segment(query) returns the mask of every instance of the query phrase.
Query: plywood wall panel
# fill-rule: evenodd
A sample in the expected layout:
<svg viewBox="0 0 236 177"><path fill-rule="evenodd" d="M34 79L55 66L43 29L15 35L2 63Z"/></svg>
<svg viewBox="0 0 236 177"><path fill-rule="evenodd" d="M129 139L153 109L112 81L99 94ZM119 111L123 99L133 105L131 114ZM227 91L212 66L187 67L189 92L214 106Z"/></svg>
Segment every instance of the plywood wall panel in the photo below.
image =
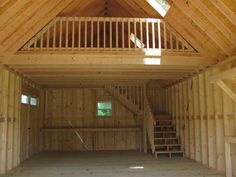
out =
<svg viewBox="0 0 236 177"><path fill-rule="evenodd" d="M1 65L0 67L0 102L1 100L0 107L0 142L1 140L0 147L0 174L3 174L12 169L19 164L20 149L19 140L20 137L19 132L19 118L20 120L19 114L20 110L19 101L20 88L21 82L19 78L16 74L9 71Z"/></svg>
<svg viewBox="0 0 236 177"><path fill-rule="evenodd" d="M131 112L127 110L124 106L101 88L50 88L45 90L45 103L44 128L57 127L59 128L64 127L70 127L70 121L73 127L88 128L108 128L139 127L141 126L141 122L137 120ZM80 132L79 133L89 150L115 150L136 149L140 148L140 132L116 132ZM43 146L43 150L50 151L58 150L59 151L83 151L87 150L75 134L75 132L42 132ZM112 101L113 105L113 114L111 118L100 118L96 116L96 101Z"/></svg>

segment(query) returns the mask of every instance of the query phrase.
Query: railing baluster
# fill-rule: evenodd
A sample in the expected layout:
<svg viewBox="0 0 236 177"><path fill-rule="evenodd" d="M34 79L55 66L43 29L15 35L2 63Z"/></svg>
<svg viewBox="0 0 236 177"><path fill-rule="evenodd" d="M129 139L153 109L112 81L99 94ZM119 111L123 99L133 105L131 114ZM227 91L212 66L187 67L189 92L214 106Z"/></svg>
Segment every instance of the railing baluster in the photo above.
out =
<svg viewBox="0 0 236 177"><path fill-rule="evenodd" d="M43 49L43 40L44 42L43 37L43 33L41 31L40 38L40 49Z"/></svg>
<svg viewBox="0 0 236 177"><path fill-rule="evenodd" d="M164 23L164 49L167 49L167 40L166 27L166 23L164 21L163 25Z"/></svg>
<svg viewBox="0 0 236 177"><path fill-rule="evenodd" d="M148 21L146 19L146 44L147 42L146 46L147 44L146 48L148 51L149 47L149 30Z"/></svg>
<svg viewBox="0 0 236 177"><path fill-rule="evenodd" d="M66 49L68 49L68 41L69 33L68 35L69 31L68 33L69 28L68 30L69 22L69 21L70 20L66 19Z"/></svg>
<svg viewBox="0 0 236 177"><path fill-rule="evenodd" d="M172 32L170 32L170 49L173 50L173 39Z"/></svg>
<svg viewBox="0 0 236 177"><path fill-rule="evenodd" d="M56 42L56 25L57 21L56 19L53 25L53 50L55 50Z"/></svg>
<svg viewBox="0 0 236 177"><path fill-rule="evenodd" d="M152 39L153 47L152 45L154 51L155 47L155 28L154 21L152 21ZM159 34L159 31L158 32Z"/></svg>
<svg viewBox="0 0 236 177"><path fill-rule="evenodd" d="M72 24L72 49L74 49L75 35L75 20L73 17Z"/></svg>
<svg viewBox="0 0 236 177"><path fill-rule="evenodd" d="M178 36L176 34L176 49L179 50L179 44L178 46L179 41L178 40Z"/></svg>
<svg viewBox="0 0 236 177"><path fill-rule="evenodd" d="M103 43L104 50L106 47L106 21L104 17L104 21L103 24L104 22L103 26L104 30L103 28L104 35L103 33L104 37L103 35L104 39L103 38L104 45Z"/></svg>
<svg viewBox="0 0 236 177"><path fill-rule="evenodd" d="M48 25L47 30L47 40L46 45L47 51L49 49L49 45L50 33L49 34L50 30L49 32L50 29Z"/></svg>
<svg viewBox="0 0 236 177"><path fill-rule="evenodd" d="M93 34L94 36L93 31L93 19L91 19L91 48L93 48Z"/></svg>
<svg viewBox="0 0 236 177"><path fill-rule="evenodd" d="M125 43L124 39L125 35L124 30L124 18L122 21L122 49L126 48L125 47Z"/></svg>
<svg viewBox="0 0 236 177"><path fill-rule="evenodd" d="M79 18L78 21L78 49L82 48L81 47L81 18Z"/></svg>
<svg viewBox="0 0 236 177"><path fill-rule="evenodd" d="M60 34L59 39L59 47L61 50L62 46L62 19L60 19L60 27L59 34L60 32L59 36Z"/></svg>
<svg viewBox="0 0 236 177"><path fill-rule="evenodd" d="M110 33L110 39L109 37L110 42L109 40L110 45L110 49L112 49L112 20L110 18L109 23L110 31L109 29Z"/></svg>
<svg viewBox="0 0 236 177"><path fill-rule="evenodd" d="M118 20L116 18L116 49L118 49L118 39L119 41L118 34Z"/></svg>
<svg viewBox="0 0 236 177"><path fill-rule="evenodd" d="M143 43L143 29L142 20L140 18L140 36L141 44L141 48L144 48Z"/></svg>
<svg viewBox="0 0 236 177"><path fill-rule="evenodd" d="M97 48L101 47L100 46L100 22L98 17L97 19Z"/></svg>
<svg viewBox="0 0 236 177"><path fill-rule="evenodd" d="M128 19L128 47L130 50L131 46L131 44L130 41L131 43L130 38L130 19Z"/></svg>
<svg viewBox="0 0 236 177"><path fill-rule="evenodd" d="M87 36L88 38L87 33L87 18L85 18L85 42L84 47L86 50L87 46Z"/></svg>
<svg viewBox="0 0 236 177"><path fill-rule="evenodd" d="M136 20L134 18L134 31L135 45L135 50L137 47L137 33L136 24Z"/></svg>
<svg viewBox="0 0 236 177"><path fill-rule="evenodd" d="M161 54L161 33L160 20L158 20L158 43L159 51Z"/></svg>

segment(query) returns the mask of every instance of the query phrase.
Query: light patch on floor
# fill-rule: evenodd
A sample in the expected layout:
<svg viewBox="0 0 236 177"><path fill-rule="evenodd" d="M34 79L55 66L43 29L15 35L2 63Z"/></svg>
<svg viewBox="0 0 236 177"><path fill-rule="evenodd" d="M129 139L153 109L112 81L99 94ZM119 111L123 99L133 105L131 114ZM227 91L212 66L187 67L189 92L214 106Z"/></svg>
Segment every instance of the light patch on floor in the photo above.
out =
<svg viewBox="0 0 236 177"><path fill-rule="evenodd" d="M179 157L170 159L162 157L158 159L154 159L151 155L142 153L135 151L118 151L114 152L43 152L26 161L13 171L6 175L0 177L224 177L225 175L202 165L191 160Z"/></svg>

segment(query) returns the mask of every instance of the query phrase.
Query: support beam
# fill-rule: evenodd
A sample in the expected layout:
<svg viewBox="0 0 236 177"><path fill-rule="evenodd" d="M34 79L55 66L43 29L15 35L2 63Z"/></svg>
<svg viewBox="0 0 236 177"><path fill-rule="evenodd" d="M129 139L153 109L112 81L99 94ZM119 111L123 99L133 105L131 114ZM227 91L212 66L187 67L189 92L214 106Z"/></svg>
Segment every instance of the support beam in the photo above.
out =
<svg viewBox="0 0 236 177"><path fill-rule="evenodd" d="M222 79L231 78L236 76L236 67L232 69L231 69L216 75L212 76L210 80L211 83L217 82L217 81Z"/></svg>
<svg viewBox="0 0 236 177"><path fill-rule="evenodd" d="M225 84L222 80L218 80L217 82L216 80L216 84L223 90L224 90L227 95L231 97L230 98L236 103L236 94Z"/></svg>
<svg viewBox="0 0 236 177"><path fill-rule="evenodd" d="M185 66L202 67L208 66L210 63L198 54L190 55L182 55L162 54L162 56L146 56L144 52L111 52L107 51L91 52L93 51L83 52L82 51L76 54L73 53L69 54L68 52L64 53L59 52L55 53L43 53L39 54L35 53L36 54L28 53L20 53L15 55L10 59L8 61L4 61L4 64L9 65L102 65L133 65L148 65L145 60L158 60L157 64L152 64L150 65L171 66L176 66L176 68Z"/></svg>

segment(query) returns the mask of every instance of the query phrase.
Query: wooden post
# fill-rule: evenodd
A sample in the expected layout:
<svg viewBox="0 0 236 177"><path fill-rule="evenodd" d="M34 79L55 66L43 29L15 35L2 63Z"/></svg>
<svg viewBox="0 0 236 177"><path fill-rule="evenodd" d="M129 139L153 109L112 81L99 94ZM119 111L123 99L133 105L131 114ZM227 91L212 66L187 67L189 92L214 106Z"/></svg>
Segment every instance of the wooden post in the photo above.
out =
<svg viewBox="0 0 236 177"><path fill-rule="evenodd" d="M1 139L1 143L2 149L1 147L0 166L0 174L2 174L6 173L7 167L7 146L8 128L8 121L7 117L8 103L8 89L9 83L8 85L9 79L9 72L1 68L2 78L2 98L1 103L2 109L1 113L2 123L1 121L2 127L1 125L2 129Z"/></svg>
<svg viewBox="0 0 236 177"><path fill-rule="evenodd" d="M226 177L232 177L232 166L231 155L230 150L231 152L230 147L230 142L226 141L225 141L225 155L226 169Z"/></svg>
<svg viewBox="0 0 236 177"><path fill-rule="evenodd" d="M143 125L143 149L144 153L147 153L147 142L146 127L146 104L144 103L144 110ZM145 103L144 99L145 101L146 87L145 85L144 87L144 91L142 95L143 99L143 103L144 101Z"/></svg>

